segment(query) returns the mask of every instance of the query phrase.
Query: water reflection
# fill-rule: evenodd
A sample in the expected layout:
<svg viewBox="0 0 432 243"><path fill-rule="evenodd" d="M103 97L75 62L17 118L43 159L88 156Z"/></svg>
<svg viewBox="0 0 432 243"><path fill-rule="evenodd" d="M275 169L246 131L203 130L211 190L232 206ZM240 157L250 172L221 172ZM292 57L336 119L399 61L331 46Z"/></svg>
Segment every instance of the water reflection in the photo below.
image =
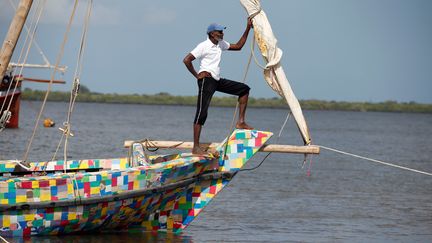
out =
<svg viewBox="0 0 432 243"><path fill-rule="evenodd" d="M134 232L132 233L106 233L84 234L75 235L53 236L36 237L28 238L5 238L6 242L15 243L82 243L111 243L124 242L122 243L131 242L147 242L151 243L156 242L171 242L192 243L193 241L191 236L181 234L163 233L139 232Z"/></svg>

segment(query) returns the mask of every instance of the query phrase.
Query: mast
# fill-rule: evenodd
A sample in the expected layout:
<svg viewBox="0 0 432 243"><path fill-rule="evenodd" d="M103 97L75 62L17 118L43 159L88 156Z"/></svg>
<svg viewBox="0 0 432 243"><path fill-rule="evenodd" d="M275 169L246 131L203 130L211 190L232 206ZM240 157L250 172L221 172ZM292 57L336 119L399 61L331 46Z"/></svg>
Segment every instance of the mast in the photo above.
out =
<svg viewBox="0 0 432 243"><path fill-rule="evenodd" d="M4 75L7 70L10 61L22 30L33 2L33 0L21 0L14 16L7 34L0 52L0 81L3 80Z"/></svg>

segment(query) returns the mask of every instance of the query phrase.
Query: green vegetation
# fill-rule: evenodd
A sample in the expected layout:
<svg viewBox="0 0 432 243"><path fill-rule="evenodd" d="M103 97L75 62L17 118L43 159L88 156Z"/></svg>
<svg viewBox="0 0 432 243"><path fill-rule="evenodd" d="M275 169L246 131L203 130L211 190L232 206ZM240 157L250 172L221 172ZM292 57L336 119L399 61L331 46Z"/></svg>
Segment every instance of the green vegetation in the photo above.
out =
<svg viewBox="0 0 432 243"><path fill-rule="evenodd" d="M432 104L420 104L415 102L403 103L399 103L395 101L389 101L377 103L365 102L344 102L313 100L301 100L301 105L304 110L329 110L352 111L363 111L398 112L425 113L432 113ZM111 94L104 94L92 92L86 87L82 86L79 94L77 98L77 102L110 103L135 104L158 105L175 105L196 106L196 96L176 96L165 93L160 93L153 95L147 95L131 94L127 95ZM248 106L251 107L274 108L286 108L287 106L284 100L280 98L250 98ZM22 92L22 99L27 100L43 100L46 91L34 90L27 88ZM236 97L214 97L212 100L212 106L231 107L236 105ZM49 96L48 101L61 101L68 102L71 94L67 92L52 91Z"/></svg>

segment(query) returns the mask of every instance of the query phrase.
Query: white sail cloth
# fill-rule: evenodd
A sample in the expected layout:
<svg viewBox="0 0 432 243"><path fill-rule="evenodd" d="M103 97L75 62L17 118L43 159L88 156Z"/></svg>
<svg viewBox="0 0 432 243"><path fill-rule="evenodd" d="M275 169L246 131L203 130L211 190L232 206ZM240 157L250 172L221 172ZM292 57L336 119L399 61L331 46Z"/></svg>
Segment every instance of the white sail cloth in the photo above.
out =
<svg viewBox="0 0 432 243"><path fill-rule="evenodd" d="M299 103L292 90L281 65L282 50L277 47L277 40L273 33L271 26L265 13L261 8L260 0L240 0L241 3L246 10L249 16L253 17L252 21L254 29L255 39L258 45L262 55L267 63L265 67L264 74L265 79L272 89L287 101L302 136L305 144L311 144L311 139L307 125Z"/></svg>

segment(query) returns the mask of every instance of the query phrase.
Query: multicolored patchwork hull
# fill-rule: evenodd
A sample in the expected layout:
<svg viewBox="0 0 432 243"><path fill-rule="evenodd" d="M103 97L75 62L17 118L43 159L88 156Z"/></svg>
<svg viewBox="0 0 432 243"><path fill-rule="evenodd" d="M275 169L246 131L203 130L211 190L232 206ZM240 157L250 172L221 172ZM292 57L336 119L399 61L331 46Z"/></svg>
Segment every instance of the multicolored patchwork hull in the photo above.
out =
<svg viewBox="0 0 432 243"><path fill-rule="evenodd" d="M217 158L212 156L194 156L185 153L162 156L147 156L141 144L133 144L130 158L90 160L38 162L30 163L31 173L13 172L19 161L0 161L0 235L7 237L23 237L35 235L50 235L97 231L126 231L131 230L180 232L188 226L203 209L231 180L235 175L272 135L273 133L253 130L235 130L217 149L221 155Z"/></svg>

